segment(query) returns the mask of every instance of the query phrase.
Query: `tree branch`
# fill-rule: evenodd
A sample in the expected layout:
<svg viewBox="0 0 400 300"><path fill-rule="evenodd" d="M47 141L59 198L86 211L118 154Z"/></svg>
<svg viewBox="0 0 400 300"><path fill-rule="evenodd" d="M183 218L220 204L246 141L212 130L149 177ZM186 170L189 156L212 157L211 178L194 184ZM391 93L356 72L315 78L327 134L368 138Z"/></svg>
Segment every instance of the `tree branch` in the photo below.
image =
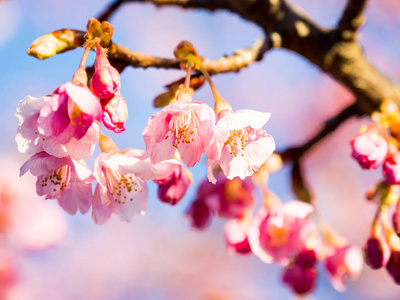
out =
<svg viewBox="0 0 400 300"><path fill-rule="evenodd" d="M338 32L343 40L354 40L358 29L363 24L365 20L363 12L366 5L367 0L348 0L347 5L341 18L339 21Z"/></svg>
<svg viewBox="0 0 400 300"><path fill-rule="evenodd" d="M282 159L286 163L293 162L297 162L301 159L304 154L319 142L333 132L342 124L351 117L356 116L361 116L362 114L357 102L349 106L333 117L325 122L324 127L312 138L304 144L300 146L289 148L279 153Z"/></svg>
<svg viewBox="0 0 400 300"><path fill-rule="evenodd" d="M97 18L100 22L106 21L110 20L109 19L116 11L125 1L123 0L116 0L103 11Z"/></svg>

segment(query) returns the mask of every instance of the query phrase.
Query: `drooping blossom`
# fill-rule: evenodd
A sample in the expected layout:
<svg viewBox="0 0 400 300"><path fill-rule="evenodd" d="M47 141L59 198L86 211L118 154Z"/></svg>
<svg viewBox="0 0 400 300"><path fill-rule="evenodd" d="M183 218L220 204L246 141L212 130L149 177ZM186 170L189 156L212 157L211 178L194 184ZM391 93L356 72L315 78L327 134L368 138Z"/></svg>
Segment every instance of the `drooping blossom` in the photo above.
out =
<svg viewBox="0 0 400 300"><path fill-rule="evenodd" d="M93 179L91 171L83 165L70 157L59 158L51 155L45 152L39 152L31 157L20 169L20 176L25 174L29 169L32 175L37 176L36 187L37 194L41 196L45 195L45 199L57 199L59 204L64 210L73 215L79 210L83 214L89 210L92 202L92 192L91 183Z"/></svg>
<svg viewBox="0 0 400 300"><path fill-rule="evenodd" d="M189 97L186 95L178 98L179 100L174 101L159 112L151 116L142 134L146 145L146 151L150 158L152 163L156 163L173 158L177 149L182 160L188 167L194 166L200 159L202 154L209 145L212 139L214 132L215 116L213 110L206 104L202 102L191 101L191 93Z"/></svg>
<svg viewBox="0 0 400 300"><path fill-rule="evenodd" d="M218 181L215 185L206 180L201 183L198 188L196 198L187 211L186 215L191 221L193 225L198 224L203 224L202 228L197 229L204 229L210 222L213 215L216 215L222 218L240 218L253 209L255 201L253 194L254 186L250 178L243 181L237 178L229 180L224 176L220 176ZM195 220L196 218L200 218L200 220ZM206 217L211 219L205 220Z"/></svg>
<svg viewBox="0 0 400 300"><path fill-rule="evenodd" d="M261 128L268 120L271 114L247 110L239 110L235 112L229 109L224 112L223 115L219 114L219 119L215 126L215 131L213 143L207 148L206 153L209 159L208 164L208 177L211 182L215 183L216 180L213 173L213 169L218 163L228 179L236 177L243 179L257 171L260 167L269 157L275 149L275 143L273 138Z"/></svg>
<svg viewBox="0 0 400 300"><path fill-rule="evenodd" d="M86 85L77 80L70 81L58 87L50 98L44 104L40 111L37 121L38 133L47 137L53 137L58 144L67 144L73 137L77 140L83 139L92 126L93 122L100 122L102 110L99 102Z"/></svg>
<svg viewBox="0 0 400 300"><path fill-rule="evenodd" d="M277 205L269 209L264 207L259 210L252 223L248 232L248 236L252 252L260 258L264 263L281 262L286 262L293 254L301 251L307 248L307 243L311 238L316 239L316 231L313 225L309 219L309 215L313 212L313 207L309 204L298 201L292 201L287 203Z"/></svg>
<svg viewBox="0 0 400 300"><path fill-rule="evenodd" d="M155 165L158 173L157 177L153 180L158 186L158 190L157 194L159 199L163 202L171 205L175 205L182 199L186 192L189 186L192 181L192 177L190 171L184 168L181 163L177 160L174 159L162 162Z"/></svg>
<svg viewBox="0 0 400 300"><path fill-rule="evenodd" d="M317 275L317 267L316 269L317 258L316 254L314 250L303 250L294 257L294 258L285 268L282 275L282 282L290 287L296 294L303 295L308 293L314 289L316 283Z"/></svg>
<svg viewBox="0 0 400 300"><path fill-rule="evenodd" d="M45 104L52 97L45 97L37 98L28 96L19 102L16 115L19 120L19 126L16 137L16 141L18 145L18 150L22 153L29 154L34 154L43 151L57 157L61 157L70 156L77 160L90 157L94 151L95 145L99 140L99 136L100 128L98 122L93 122L84 136L80 139L72 138L66 143L62 144L56 141L54 137L44 135L39 132L37 123L41 110Z"/></svg>
<svg viewBox="0 0 400 300"><path fill-rule="evenodd" d="M231 220L226 223L224 229L226 244L227 242L228 252L233 253L246 254L251 252L250 245L248 239L247 232L250 225L251 217L243 217L245 218Z"/></svg>
<svg viewBox="0 0 400 300"><path fill-rule="evenodd" d="M120 88L120 77L119 73L110 63L107 57L104 53L99 44L96 44L96 56L94 65L95 71L92 77L91 84L91 89L94 94L101 99L111 99Z"/></svg>
<svg viewBox="0 0 400 300"><path fill-rule="evenodd" d="M128 113L127 104L125 99L118 90L111 99L101 100L102 107L103 111L102 116L102 120L105 127L115 133L119 133L125 130L124 124L128 117Z"/></svg>
<svg viewBox="0 0 400 300"><path fill-rule="evenodd" d="M113 154L103 152L96 158L94 170L94 176L98 183L95 191L92 215L93 220L98 224L102 224L107 221L112 213L119 215L121 220L130 222L134 214L144 215L147 209L147 203L148 193L146 180L155 178L157 174L157 170L150 162L147 156L143 151L131 149L123 153L117 153Z"/></svg>
<svg viewBox="0 0 400 300"><path fill-rule="evenodd" d="M362 269L363 263L363 257L361 249L357 246L351 244L338 248L332 247L328 250L329 252L325 259L325 267L327 271L332 284L335 289L339 291L343 291L346 289L345 280L346 277L353 280L357 279Z"/></svg>
<svg viewBox="0 0 400 300"><path fill-rule="evenodd" d="M358 135L354 136L350 143L352 148L352 156L360 165L364 169L373 170L377 168L381 165L385 158L387 154L388 150L388 145L385 139L379 133L375 128L370 128L366 132L357 134Z"/></svg>
<svg viewBox="0 0 400 300"><path fill-rule="evenodd" d="M392 154L387 157L386 158L383 164L383 174L386 181L389 184L395 185L400 184L400 152L399 152Z"/></svg>

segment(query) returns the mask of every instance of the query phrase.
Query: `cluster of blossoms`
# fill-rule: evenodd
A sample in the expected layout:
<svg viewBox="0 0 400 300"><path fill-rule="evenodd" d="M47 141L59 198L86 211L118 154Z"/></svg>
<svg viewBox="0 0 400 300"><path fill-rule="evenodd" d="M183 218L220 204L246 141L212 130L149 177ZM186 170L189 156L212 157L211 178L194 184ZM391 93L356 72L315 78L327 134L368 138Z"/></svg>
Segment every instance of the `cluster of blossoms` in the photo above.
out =
<svg viewBox="0 0 400 300"><path fill-rule="evenodd" d="M373 269L378 269L382 267L386 267L387 271L396 283L400 285L400 182L400 110L396 104L386 99L382 104L379 111L373 112L372 117L373 123L368 126L363 126L358 134L351 140L352 152L353 157L363 169L374 170L382 165L382 172L384 180L368 191L367 196L368 200L378 199L378 207L371 228L370 235L364 247L365 257L366 263ZM392 222L389 221L389 213L388 209L395 204L395 210L392 216Z"/></svg>
<svg viewBox="0 0 400 300"><path fill-rule="evenodd" d="M215 110L219 119L216 123L215 112L206 103L191 100L193 92L189 85L192 65L187 69L187 79L174 100L162 110L151 117L143 132L146 150L128 149L120 151L111 139L101 133L102 124L112 132L119 133L125 130L124 123L127 118L127 104L120 92L120 79L118 71L109 63L104 46L110 41L113 31L111 24L90 19L87 28L87 39L81 63L72 80L58 87L51 95L39 98L28 96L19 103L16 114L19 119L19 126L16 138L20 152L33 155L20 169L20 176L29 171L37 178L36 187L38 195L57 200L60 206L70 214L75 214L78 210L84 214L92 207L92 218L98 225L106 222L114 213L124 221L130 221L134 214L143 215L147 208L148 191L146 180L153 180L158 186L158 197L163 202L174 205L182 199L192 181L190 172L182 165L194 166L205 152L209 158L210 181L216 182L211 169L219 163L228 178L239 177L243 179L252 174L265 162L275 149L274 139L261 128L268 120L269 114L245 110L234 112L226 101L221 98L216 99L216 104L224 102L223 110ZM93 76L89 80L85 68L87 56L92 48L96 51ZM102 152L95 160L93 171L88 168L83 160L91 156L98 142ZM182 58L182 65L188 62Z"/></svg>
<svg viewBox="0 0 400 300"><path fill-rule="evenodd" d="M19 103L17 110L20 125L16 138L19 150L32 156L20 169L21 176L29 170L37 179L36 186L37 194L48 199L57 199L60 206L70 214L75 214L78 210L83 214L92 209L92 218L96 224L103 224L114 214L124 221L130 221L134 214L142 215L146 212L148 196L147 180L153 180L158 186L158 198L163 202L174 206L183 198L192 180L190 172L183 166L193 167L205 153L208 159L207 168L207 179L200 184L196 197L186 212L192 228L199 230L206 229L214 216L230 219L225 226L225 236L229 252L242 254L253 253L266 263L278 263L284 266L282 281L298 294L306 294L314 288L317 277L317 263L322 260L335 288L342 291L345 287L345 277L356 278L361 270L362 264L361 250L330 230L321 220L315 223L310 219L315 209L311 204L298 201L283 203L265 188L267 175L279 168L273 166L279 156L271 154L275 151L275 140L262 129L271 114L247 110L234 111L229 103L219 95L193 46L187 42L181 42L175 50L175 55L187 73L184 84L180 86L171 86L170 101L162 101L164 108L150 117L142 134L147 150L129 149L120 151L111 139L101 133L102 125L114 133L125 131L124 124L128 116L126 102L120 92L120 79L118 71L109 63L104 46L110 41L113 31L112 26L107 22L100 23L94 19L89 19L85 49L79 68L71 81L60 86L49 96L38 98L28 96ZM191 69L199 70L212 89L215 101L214 110L203 102L193 100L193 90L191 86ZM89 81L85 69L87 55L92 48L96 51L93 75ZM91 157L98 142L102 153L95 159L93 171L88 168L83 159ZM253 192L258 184L262 188L262 207L255 214L256 200ZM364 157L359 159L369 168L378 164L367 162ZM379 160L379 154L373 154L373 158Z"/></svg>
<svg viewBox="0 0 400 300"><path fill-rule="evenodd" d="M253 253L265 263L277 263L284 266L281 280L297 294L302 295L309 293L315 287L317 279L317 261L322 261L326 271L334 287L339 291L345 291L345 278L356 279L361 271L363 263L362 252L359 247L348 243L344 238L335 233L319 220L316 225L310 218L315 209L311 204L298 201L293 201L282 203L275 195L263 189L262 207L255 214L256 201L254 195L255 186L257 182L253 176L242 180L235 178L229 181L221 172L217 174L217 184L213 185L207 180L203 181L198 188L197 195L186 213L193 229L204 230L209 224L213 216L230 219L225 226L225 238L229 253L246 254ZM265 163L271 165L275 157L273 156Z"/></svg>

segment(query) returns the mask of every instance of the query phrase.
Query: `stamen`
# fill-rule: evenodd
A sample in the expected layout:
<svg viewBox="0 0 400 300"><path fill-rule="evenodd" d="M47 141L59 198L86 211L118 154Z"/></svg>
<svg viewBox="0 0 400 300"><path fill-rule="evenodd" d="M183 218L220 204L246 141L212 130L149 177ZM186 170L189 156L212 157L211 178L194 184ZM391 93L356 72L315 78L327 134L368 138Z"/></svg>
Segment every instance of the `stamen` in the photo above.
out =
<svg viewBox="0 0 400 300"><path fill-rule="evenodd" d="M165 137L167 139L173 137L174 139L172 146L177 148L180 143L189 143L195 140L197 136L197 130L199 127L199 121L196 113L193 109L192 111L183 113L182 115L177 116L173 116L169 124L169 131Z"/></svg>
<svg viewBox="0 0 400 300"><path fill-rule="evenodd" d="M143 191L141 187L139 182L134 174L129 174L126 176L122 175L118 172L114 170L108 168L104 168L105 172L105 176L107 180L106 184L108 189L112 195L118 195L114 199L116 203L126 204L125 199L130 199L130 201L133 201L133 193L137 191L141 192Z"/></svg>
<svg viewBox="0 0 400 300"><path fill-rule="evenodd" d="M239 154L244 157L244 152L247 145L248 138L249 134L251 131L251 129L243 128L244 129L236 130L230 130L230 134L228 138L225 142L224 145L226 146L232 156L237 157L238 153Z"/></svg>

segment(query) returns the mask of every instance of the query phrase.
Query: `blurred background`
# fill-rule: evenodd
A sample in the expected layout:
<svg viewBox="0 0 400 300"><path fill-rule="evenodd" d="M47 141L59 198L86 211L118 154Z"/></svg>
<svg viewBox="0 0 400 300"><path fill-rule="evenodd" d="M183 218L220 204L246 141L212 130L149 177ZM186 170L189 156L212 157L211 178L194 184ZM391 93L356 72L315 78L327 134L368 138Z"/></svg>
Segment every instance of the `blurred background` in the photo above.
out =
<svg viewBox="0 0 400 300"><path fill-rule="evenodd" d="M192 170L194 182L185 198L174 208L157 201L156 185L150 182L149 209L144 217L135 216L133 223L124 223L114 216L103 226L94 225L89 214L69 216L53 200L46 201L35 196L35 180L30 174L18 178L19 167L28 157L18 153L14 138L18 123L14 114L18 101L29 95L38 97L51 93L58 86L70 80L78 65L83 52L81 48L41 61L25 54L33 40L42 35L61 28L85 29L88 18L97 16L110 1L106 0L67 1L35 0L0 0L0 79L1 95L0 126L0 155L1 169L0 233L6 216L12 225L6 230L7 246L0 245L0 286L8 287L8 299L280 299L296 298L280 282L281 266L263 264L256 256L232 256L227 253L223 233L224 220L214 219L209 229L201 233L192 231L183 216L196 191L196 187L206 174L204 157ZM302 143L318 131L324 121L353 101L353 96L328 76L300 56L285 50L276 49L267 53L263 60L238 73L214 76L214 82L222 96L231 102L234 109L246 108L273 113L264 129L275 138L278 149ZM182 40L190 40L204 58L214 59L249 45L256 39L262 37L262 32L254 25L224 11L212 13L202 10L184 10L171 7L157 9L151 4L128 3L124 5L110 20L115 29L113 40L133 50L157 56L173 58L173 48ZM332 227L355 244L362 245L367 237L375 206L364 199L365 192L380 176L380 171L363 172L350 156L349 141L367 119L352 119L309 153L306 159L306 176L315 193L317 206L321 214ZM120 148L145 148L141 133L149 116L157 111L152 107L153 98L163 90L164 85L183 76L183 71L126 68L121 77L121 92L127 100L130 115L126 125L127 130L119 135L110 134ZM395 81L400 82L400 3L396 0L368 1L367 22L361 30L359 38L367 56L376 66ZM322 269L315 292L306 298L313 299L400 299L400 290L384 270L372 271L366 266L358 281L349 283L347 291L342 294L332 288ZM334 26L345 5L346 0L294 0L296 4L304 10L319 24L326 27ZM288 170L284 169L271 177L270 187L284 202L293 199L290 189ZM211 91L206 85L195 93L195 99L213 104ZM90 53L88 63L94 62L94 54ZM89 166L93 166L93 160L88 160Z"/></svg>

